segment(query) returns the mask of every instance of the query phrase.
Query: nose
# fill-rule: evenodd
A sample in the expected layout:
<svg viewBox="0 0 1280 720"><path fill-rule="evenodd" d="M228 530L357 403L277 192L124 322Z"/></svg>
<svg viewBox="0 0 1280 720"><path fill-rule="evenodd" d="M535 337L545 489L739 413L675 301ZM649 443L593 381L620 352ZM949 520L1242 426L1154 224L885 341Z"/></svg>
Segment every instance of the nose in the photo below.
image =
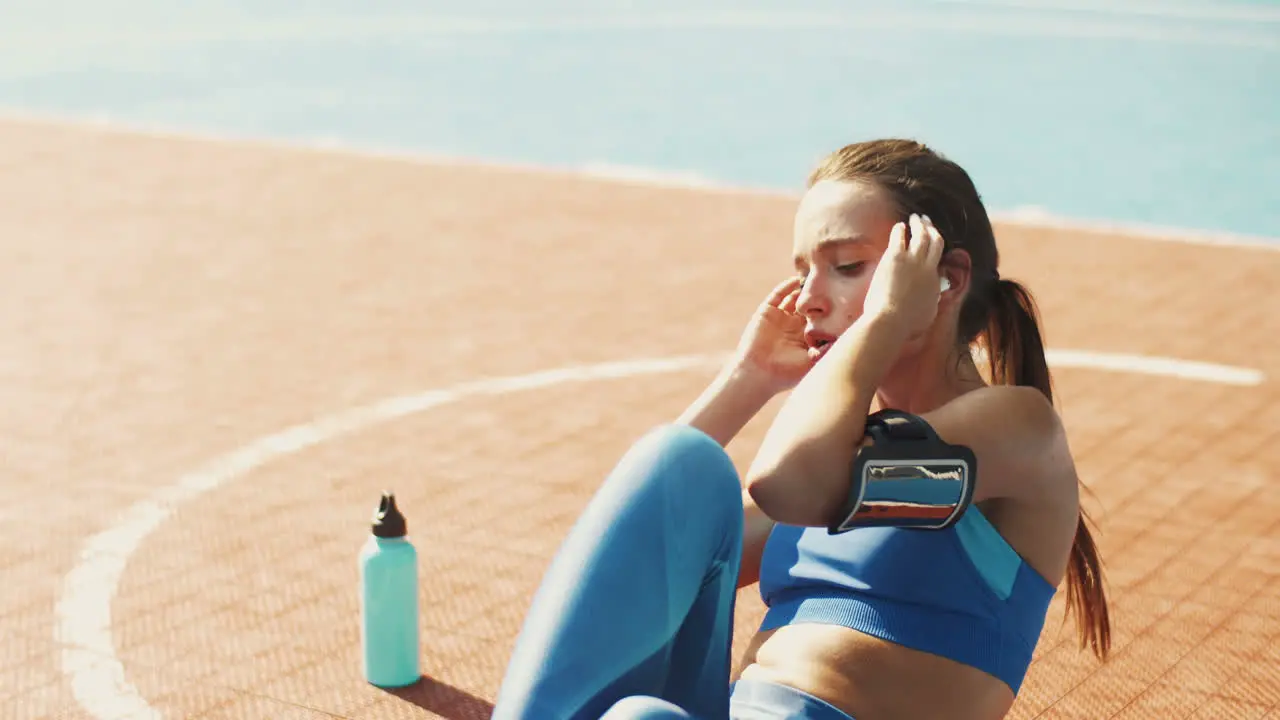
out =
<svg viewBox="0 0 1280 720"><path fill-rule="evenodd" d="M829 300L824 287L825 283L818 272L811 272L806 278L797 297L796 310L800 315L808 317L819 317L826 314L829 309Z"/></svg>

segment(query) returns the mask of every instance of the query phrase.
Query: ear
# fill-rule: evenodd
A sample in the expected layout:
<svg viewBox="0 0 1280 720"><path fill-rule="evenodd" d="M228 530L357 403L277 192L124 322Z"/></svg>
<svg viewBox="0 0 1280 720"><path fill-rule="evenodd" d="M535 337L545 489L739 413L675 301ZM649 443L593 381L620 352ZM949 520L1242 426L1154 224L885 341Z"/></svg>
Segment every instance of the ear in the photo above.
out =
<svg viewBox="0 0 1280 720"><path fill-rule="evenodd" d="M971 259L967 251L963 249L958 248L946 251L939 265L939 270L941 278L943 298L952 297L963 297L968 289L972 266Z"/></svg>

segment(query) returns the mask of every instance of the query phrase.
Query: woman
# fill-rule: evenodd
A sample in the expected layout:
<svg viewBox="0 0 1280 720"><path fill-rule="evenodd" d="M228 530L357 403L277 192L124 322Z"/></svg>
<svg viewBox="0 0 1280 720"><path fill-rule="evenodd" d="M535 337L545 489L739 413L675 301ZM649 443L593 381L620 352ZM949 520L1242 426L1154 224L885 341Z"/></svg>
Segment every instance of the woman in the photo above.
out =
<svg viewBox="0 0 1280 720"><path fill-rule="evenodd" d="M993 230L977 191L964 169L920 144L900 139L849 145L828 156L812 174L796 214L793 245L797 275L776 287L748 326L733 360L676 423L656 429L637 442L603 484L555 557L530 609L496 704L494 718L695 718L988 719L1004 717L1015 700L1056 588L1066 580L1068 606L1080 622L1081 643L1105 657L1111 634L1099 559L1079 503L1079 484L1060 419L1053 408L1049 374L1031 296L1017 282L1000 278ZM890 408L923 420L943 442L968 448L976 460L971 502L945 530L867 527L831 534L851 496L851 469L867 440L869 415ZM730 670L735 591L757 582L769 611L731 685ZM723 448L774 395L790 390L745 477L745 489ZM986 350L992 384L986 383L970 351L977 342Z"/></svg>

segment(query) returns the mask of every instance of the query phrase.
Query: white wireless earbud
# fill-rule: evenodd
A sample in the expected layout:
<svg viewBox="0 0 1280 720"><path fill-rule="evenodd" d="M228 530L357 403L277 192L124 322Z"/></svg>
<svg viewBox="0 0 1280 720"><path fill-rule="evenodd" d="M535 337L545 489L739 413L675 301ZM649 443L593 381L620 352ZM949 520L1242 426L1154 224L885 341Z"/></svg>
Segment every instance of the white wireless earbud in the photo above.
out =
<svg viewBox="0 0 1280 720"><path fill-rule="evenodd" d="M946 276L942 276L940 284L941 290L943 293L951 288L951 284L949 280Z"/></svg>

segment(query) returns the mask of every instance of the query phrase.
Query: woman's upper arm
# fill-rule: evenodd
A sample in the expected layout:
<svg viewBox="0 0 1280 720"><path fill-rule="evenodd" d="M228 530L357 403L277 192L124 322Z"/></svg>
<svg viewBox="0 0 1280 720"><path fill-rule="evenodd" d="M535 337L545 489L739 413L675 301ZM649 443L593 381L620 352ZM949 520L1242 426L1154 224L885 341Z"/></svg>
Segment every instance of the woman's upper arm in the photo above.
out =
<svg viewBox="0 0 1280 720"><path fill-rule="evenodd" d="M775 522L759 508L748 492L744 490L743 494L744 516L744 526L742 556L737 585L739 589L746 587L758 582L764 549Z"/></svg>
<svg viewBox="0 0 1280 720"><path fill-rule="evenodd" d="M1049 483L1065 474L1054 470L1071 464L1064 430L1055 409L1046 397L1035 388L1012 386L994 386L966 394L935 410L921 415L941 438L950 444L968 446L977 460L973 503L993 498L1030 499L1043 497Z"/></svg>

